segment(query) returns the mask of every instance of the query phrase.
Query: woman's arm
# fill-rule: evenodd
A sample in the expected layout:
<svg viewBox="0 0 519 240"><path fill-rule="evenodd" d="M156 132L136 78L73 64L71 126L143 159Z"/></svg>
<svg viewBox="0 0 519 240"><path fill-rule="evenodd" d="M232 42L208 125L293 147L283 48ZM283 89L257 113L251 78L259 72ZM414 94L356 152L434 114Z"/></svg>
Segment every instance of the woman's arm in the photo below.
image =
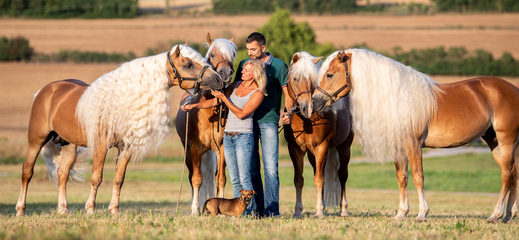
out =
<svg viewBox="0 0 519 240"><path fill-rule="evenodd" d="M180 106L183 111L188 111L194 108L204 109L214 107L218 105L216 97L212 99L208 100L197 103L192 104L188 104L184 106Z"/></svg>
<svg viewBox="0 0 519 240"><path fill-rule="evenodd" d="M242 109L239 108L234 105L225 95L220 92L212 91L212 93L216 98L221 99L236 116L240 119L242 119L248 116L257 109L258 106L262 103L264 96L261 92L258 91L254 92L249 100Z"/></svg>

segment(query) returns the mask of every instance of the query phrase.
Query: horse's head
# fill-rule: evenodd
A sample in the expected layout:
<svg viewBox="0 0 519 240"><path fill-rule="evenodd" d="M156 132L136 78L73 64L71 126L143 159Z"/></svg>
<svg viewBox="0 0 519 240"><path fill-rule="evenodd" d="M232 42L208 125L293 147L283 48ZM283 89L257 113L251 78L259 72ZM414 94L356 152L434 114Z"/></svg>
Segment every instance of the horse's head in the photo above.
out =
<svg viewBox="0 0 519 240"><path fill-rule="evenodd" d="M195 93L198 89L213 90L218 90L224 87L222 79L218 73L217 73L206 63L201 55L193 49L185 45L180 45L180 44L173 47L171 51L168 54L168 73L170 74L171 84L174 85L178 85L183 89L195 89Z"/></svg>
<svg viewBox="0 0 519 240"><path fill-rule="evenodd" d="M306 118L310 118L313 112L312 95L316 81L318 77L319 70L322 57L315 57L305 52L299 52L294 54L288 71L287 86L288 94L295 102L299 106L302 115Z"/></svg>
<svg viewBox="0 0 519 240"><path fill-rule="evenodd" d="M352 53L346 53L339 51L329 56L325 61L319 73L319 77L318 78L319 82L315 92L313 93L312 98L315 109L318 114L322 114L326 107L330 107L336 100L345 96L350 92L352 84L350 76L351 62Z"/></svg>
<svg viewBox="0 0 519 240"><path fill-rule="evenodd" d="M213 39L209 32L207 35L207 43L209 46L209 48L205 58L206 62L210 64L217 73L221 76L223 80L225 85L227 86L231 83L234 72L234 68L233 63L237 53L237 48L234 42L234 35L230 40L221 38L219 39Z"/></svg>

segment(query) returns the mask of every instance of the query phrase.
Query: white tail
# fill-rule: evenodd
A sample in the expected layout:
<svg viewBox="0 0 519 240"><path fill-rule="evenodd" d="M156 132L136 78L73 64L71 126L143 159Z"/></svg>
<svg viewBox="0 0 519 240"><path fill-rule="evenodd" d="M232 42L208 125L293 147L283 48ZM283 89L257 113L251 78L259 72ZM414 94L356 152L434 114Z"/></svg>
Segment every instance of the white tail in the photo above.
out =
<svg viewBox="0 0 519 240"><path fill-rule="evenodd" d="M52 137L44 146L41 150L41 155L44 160L49 171L48 178L52 182L57 186L57 171L61 162L62 152L61 145L54 143L54 137ZM80 181L83 182L85 181L84 176L85 172L87 169L87 164L86 159L88 154L87 148L80 147L77 152L75 161L71 167L69 175L69 180L72 182Z"/></svg>
<svg viewBox="0 0 519 240"><path fill-rule="evenodd" d="M205 203L207 199L215 197L215 186L216 182L215 177L216 172L217 162L216 154L210 150L203 154L201 161L201 170L203 179L202 184L199 191L199 203Z"/></svg>
<svg viewBox="0 0 519 240"><path fill-rule="evenodd" d="M338 170L340 166L339 156L337 150L334 148L328 148L328 155L325 166L324 179L325 177L324 194L324 201L326 207L332 207L339 206L341 199L341 187L338 175Z"/></svg>

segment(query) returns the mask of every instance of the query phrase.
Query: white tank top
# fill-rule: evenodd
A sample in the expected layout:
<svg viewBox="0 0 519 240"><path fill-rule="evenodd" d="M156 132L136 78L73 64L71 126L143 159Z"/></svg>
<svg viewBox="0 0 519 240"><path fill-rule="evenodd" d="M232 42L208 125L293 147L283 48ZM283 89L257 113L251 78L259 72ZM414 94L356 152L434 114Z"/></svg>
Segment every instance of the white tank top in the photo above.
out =
<svg viewBox="0 0 519 240"><path fill-rule="evenodd" d="M242 119L240 119L230 110L229 113L225 129L225 132L241 132L252 133L253 125L253 121L252 117L254 112ZM254 90L247 95L242 97L236 96L236 90L243 81L239 81L235 88L234 88L232 93L229 99L238 108L242 109L250 99L252 95L257 89Z"/></svg>

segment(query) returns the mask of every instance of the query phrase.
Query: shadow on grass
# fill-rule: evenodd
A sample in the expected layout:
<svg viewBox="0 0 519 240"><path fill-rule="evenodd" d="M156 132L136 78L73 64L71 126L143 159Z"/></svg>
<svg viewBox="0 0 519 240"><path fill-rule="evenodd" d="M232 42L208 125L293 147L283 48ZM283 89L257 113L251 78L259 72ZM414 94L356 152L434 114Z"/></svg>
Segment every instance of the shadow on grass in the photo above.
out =
<svg viewBox="0 0 519 240"><path fill-rule="evenodd" d="M122 212L147 212L151 211L156 212L164 212L164 211L173 213L176 208L176 201L148 202L141 201L139 202L131 202L121 202L119 206L119 211ZM29 216L31 215L52 214L56 213L57 209L57 202L45 202L43 203L28 203L26 206L26 210L25 214ZM0 204L0 215L16 215L15 204ZM85 203L68 203L68 209L70 214L85 212ZM98 202L96 205L96 213L104 213L108 214L109 212L108 208L110 203L108 202ZM180 201L179 206L179 212L182 214L186 214L190 213L190 202Z"/></svg>

